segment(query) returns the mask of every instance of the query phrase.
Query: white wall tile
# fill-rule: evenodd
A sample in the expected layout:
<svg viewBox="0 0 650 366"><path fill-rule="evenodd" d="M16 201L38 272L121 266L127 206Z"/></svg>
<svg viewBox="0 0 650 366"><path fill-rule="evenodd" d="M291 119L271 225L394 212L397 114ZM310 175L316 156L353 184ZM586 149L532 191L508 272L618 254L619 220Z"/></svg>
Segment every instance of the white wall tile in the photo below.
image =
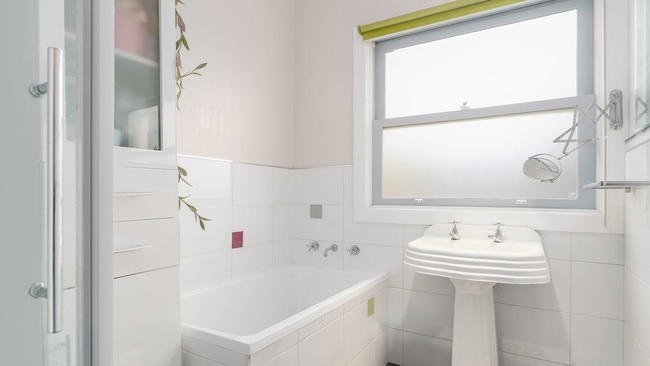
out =
<svg viewBox="0 0 650 366"><path fill-rule="evenodd" d="M571 234L571 260L578 261L602 263L617 264L623 264L624 260L624 239L623 235L615 234L572 233Z"/></svg>
<svg viewBox="0 0 650 366"><path fill-rule="evenodd" d="M294 232L294 223L293 219L294 205L273 205L272 208L273 209L272 222L273 227L272 228L273 233L272 238L274 241L278 241L291 239L295 237Z"/></svg>
<svg viewBox="0 0 650 366"><path fill-rule="evenodd" d="M565 366L564 364L556 363L518 355L508 353L504 352L499 352L499 364L502 366Z"/></svg>
<svg viewBox="0 0 650 366"><path fill-rule="evenodd" d="M455 296L455 290L454 286L448 278L417 273L408 266L404 266L404 288L417 291L433 293L451 296Z"/></svg>
<svg viewBox="0 0 650 366"><path fill-rule="evenodd" d="M623 366L623 322L621 321L572 314L571 321L571 349L571 366Z"/></svg>
<svg viewBox="0 0 650 366"><path fill-rule="evenodd" d="M627 329L632 335L646 354L650 356L650 312L647 310L650 309L650 285L641 279L628 269L625 274L625 325Z"/></svg>
<svg viewBox="0 0 650 366"><path fill-rule="evenodd" d="M219 360L214 362L222 363L227 366L247 366L247 355L225 348L200 340L185 336L182 336L182 347L184 351L191 353L210 360Z"/></svg>
<svg viewBox="0 0 650 366"><path fill-rule="evenodd" d="M352 166L343 166L344 184L344 199L343 203L350 206L353 202L353 171Z"/></svg>
<svg viewBox="0 0 650 366"><path fill-rule="evenodd" d="M508 353L531 357L558 363L568 364L570 351L570 315L565 313L500 304L495 304L497 332L497 337L500 350Z"/></svg>
<svg viewBox="0 0 650 366"><path fill-rule="evenodd" d="M250 360L250 366L261 366L266 364L294 346L298 344L298 333L299 332L295 331L274 342L268 346L257 352L251 355Z"/></svg>
<svg viewBox="0 0 650 366"><path fill-rule="evenodd" d="M298 349L299 366L321 366L344 365L344 354L340 351L344 349L344 341L342 335L344 331L344 325L343 318L339 318L329 324L300 343Z"/></svg>
<svg viewBox="0 0 650 366"><path fill-rule="evenodd" d="M416 333L433 337L452 340L453 331L454 297L442 295L406 290L404 292L404 331Z"/></svg>
<svg viewBox="0 0 650 366"><path fill-rule="evenodd" d="M293 239L288 239L290 240L276 241L273 242L273 267L281 267L290 265L294 263L294 248L295 248Z"/></svg>
<svg viewBox="0 0 650 366"><path fill-rule="evenodd" d="M232 250L232 278L235 279L251 275L269 270L272 268L273 252L273 246L271 242L267 244L258 245L240 248Z"/></svg>
<svg viewBox="0 0 650 366"><path fill-rule="evenodd" d="M294 203L294 187L293 170L281 168L272 168L272 203L281 205Z"/></svg>
<svg viewBox="0 0 650 366"><path fill-rule="evenodd" d="M358 255L354 256L348 252L352 244L345 243L343 250L344 268L348 270L378 273L388 273L390 286L399 287L403 287L403 251L402 247L396 247L358 244L360 251Z"/></svg>
<svg viewBox="0 0 650 366"><path fill-rule="evenodd" d="M344 364L351 362L360 352L373 343L375 339L386 331L386 327L388 314L388 290L386 289L374 296L375 308L375 314L369 317L367 314L367 301L365 301L343 315L344 327L343 336L344 338Z"/></svg>
<svg viewBox="0 0 650 366"><path fill-rule="evenodd" d="M298 366L298 345L295 345L286 351L270 361L263 365L265 366Z"/></svg>
<svg viewBox="0 0 650 366"><path fill-rule="evenodd" d="M626 261L625 259L626 267L637 276L647 283L650 283L650 244L650 236L640 235L634 235L630 234L625 236L626 248Z"/></svg>
<svg viewBox="0 0 650 366"><path fill-rule="evenodd" d="M294 197L295 203L304 204L343 204L344 200L343 177L343 167L327 167L323 168L301 169L294 170L294 185L295 193Z"/></svg>
<svg viewBox="0 0 650 366"><path fill-rule="evenodd" d="M345 312L344 306L340 306L335 309L304 326L299 329L298 332L299 342L305 339L324 327L336 320L344 316Z"/></svg>
<svg viewBox="0 0 650 366"><path fill-rule="evenodd" d="M400 330L392 329L389 328L387 332L388 336L388 362L393 363L399 365L404 365L404 332Z"/></svg>
<svg viewBox="0 0 650 366"><path fill-rule="evenodd" d="M243 246L250 246L273 242L273 205L254 205L252 206L233 206L233 215L232 232L243 231Z"/></svg>
<svg viewBox="0 0 650 366"><path fill-rule="evenodd" d="M572 262L571 269L572 313L610 318L623 320L623 283L624 274L622 266L614 265L577 262Z"/></svg>
<svg viewBox="0 0 650 366"><path fill-rule="evenodd" d="M191 187L181 182L179 184L179 195L184 196L191 195L190 199L195 205L209 206L230 205L232 202L232 189L231 185L232 169L232 163L208 159L182 156L178 156L178 165L182 167L186 170L188 175L185 179L193 186Z"/></svg>
<svg viewBox="0 0 650 366"><path fill-rule="evenodd" d="M542 239L542 240L546 255L548 258L569 260L571 252L570 250L571 238L570 233L566 232L560 232L540 231L539 233Z"/></svg>
<svg viewBox="0 0 650 366"><path fill-rule="evenodd" d="M182 365L185 366L224 366L223 364L217 363L201 357L188 352L182 352Z"/></svg>
<svg viewBox="0 0 650 366"><path fill-rule="evenodd" d="M547 284L537 285L517 285L497 284L494 289L495 301L506 304L517 305L556 311L571 312L571 295L570 286L571 282L570 261L548 259L551 276L551 282Z"/></svg>
<svg viewBox="0 0 650 366"><path fill-rule="evenodd" d="M404 332L404 366L451 366L452 341L406 332Z"/></svg>
<svg viewBox="0 0 650 366"><path fill-rule="evenodd" d="M641 211L637 211L631 212L628 211L625 219L626 235L638 235L643 236L650 237L650 212Z"/></svg>
<svg viewBox="0 0 650 366"><path fill-rule="evenodd" d="M403 247L404 228L403 225L395 224L382 224L372 223L354 222L352 215L352 205L344 205L344 241L350 243L375 244L379 245L396 246Z"/></svg>
<svg viewBox="0 0 650 366"><path fill-rule="evenodd" d="M233 166L233 186L232 190L233 200L233 205L237 206L244 205L269 205L273 203L273 168L270 167L235 163Z"/></svg>
<svg viewBox="0 0 650 366"><path fill-rule="evenodd" d="M403 242L405 247L409 242L410 242L419 238L423 236L424 232L427 227L426 225L404 225L404 235Z"/></svg>
<svg viewBox="0 0 650 366"><path fill-rule="evenodd" d="M337 252L331 253L326 257L323 255L325 248L329 247L334 242L319 240L320 249L317 251L310 251L307 247L311 242L313 240L297 239L291 240L293 264L326 268L343 269L344 253L340 248Z"/></svg>
<svg viewBox="0 0 650 366"><path fill-rule="evenodd" d="M322 219L310 219L310 206L302 204L292 206L294 211L293 214L295 237L301 239L319 240L330 241L341 243L343 240L343 205L323 205L323 215Z"/></svg>
<svg viewBox="0 0 650 366"><path fill-rule="evenodd" d="M181 258L180 267L180 276L181 294L186 293L205 288L212 287L230 280L231 278L231 250L225 250L227 251L215 252L194 256Z"/></svg>
<svg viewBox="0 0 650 366"><path fill-rule="evenodd" d="M198 222L195 221L193 213L187 209L183 209L179 212L181 253L182 257L190 256L217 251L227 250L231 248L232 212L231 206L221 206L217 207L198 207L198 211L201 216L211 219L205 223L206 229L202 230Z"/></svg>
<svg viewBox="0 0 650 366"><path fill-rule="evenodd" d="M404 322L403 323L404 309L404 290L401 288L389 287L389 308L388 327L399 330L403 330Z"/></svg>
<svg viewBox="0 0 650 366"><path fill-rule="evenodd" d="M645 353L635 337L627 327L625 327L624 332L624 354L623 358L624 362L624 366L650 366L650 357Z"/></svg>
<svg viewBox="0 0 650 366"><path fill-rule="evenodd" d="M386 332L384 332L373 340L373 342L359 353L347 366L385 366L388 358L387 350L388 346L388 336Z"/></svg>

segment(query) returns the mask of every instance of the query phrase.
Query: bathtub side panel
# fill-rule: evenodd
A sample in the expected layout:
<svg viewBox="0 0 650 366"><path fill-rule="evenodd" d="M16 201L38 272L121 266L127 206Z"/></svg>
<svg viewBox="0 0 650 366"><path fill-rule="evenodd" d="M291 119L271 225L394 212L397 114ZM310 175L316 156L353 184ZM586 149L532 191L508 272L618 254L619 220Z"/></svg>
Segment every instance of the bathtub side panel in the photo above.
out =
<svg viewBox="0 0 650 366"><path fill-rule="evenodd" d="M244 312L246 306L241 306L241 301L230 301L230 314L214 314L216 309L224 309L224 307L214 306L208 302L217 300L223 305L224 299L237 299L237 290L254 295L257 300L270 289L284 302L301 298L292 291L303 286L305 277L311 279L315 287L347 273L333 273L313 268L292 268L276 279L250 278L254 283L244 283L248 280L236 281L222 289L218 288L184 298L184 310L189 312L194 326L184 317L183 342L184 358L193 360L188 362L198 363L196 356L219 365L232 366L251 366L294 365L294 361L300 366L335 365L359 364L360 360L372 359L378 362L386 359L386 342L380 341L387 337L388 311L388 293L386 276L376 276L351 272L345 282L348 286L308 309L286 318L272 326L252 335L238 336L231 333L232 339L221 329L221 325L236 327L240 321L238 317L243 316L242 324L252 315ZM259 305L252 316L273 312L271 308L261 311ZM231 308L239 303L238 309Z"/></svg>
<svg viewBox="0 0 650 366"><path fill-rule="evenodd" d="M248 366L248 355L237 352L214 345L191 337L183 336L182 339L182 345L184 356L183 366L203 366L204 364L207 366L213 366L212 364L227 366ZM189 364L184 363L187 358L189 363ZM206 363L205 360L210 361Z"/></svg>

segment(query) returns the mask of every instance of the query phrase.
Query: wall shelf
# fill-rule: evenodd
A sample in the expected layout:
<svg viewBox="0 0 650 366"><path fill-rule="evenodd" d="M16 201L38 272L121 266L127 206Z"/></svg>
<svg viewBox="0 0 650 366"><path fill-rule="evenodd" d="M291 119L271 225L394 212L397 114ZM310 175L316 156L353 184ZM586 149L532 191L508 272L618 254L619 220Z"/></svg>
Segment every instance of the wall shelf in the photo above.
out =
<svg viewBox="0 0 650 366"><path fill-rule="evenodd" d="M638 187L650 187L650 181L598 181L600 182L591 183L583 186L584 189L625 189L626 192L630 192L631 188Z"/></svg>

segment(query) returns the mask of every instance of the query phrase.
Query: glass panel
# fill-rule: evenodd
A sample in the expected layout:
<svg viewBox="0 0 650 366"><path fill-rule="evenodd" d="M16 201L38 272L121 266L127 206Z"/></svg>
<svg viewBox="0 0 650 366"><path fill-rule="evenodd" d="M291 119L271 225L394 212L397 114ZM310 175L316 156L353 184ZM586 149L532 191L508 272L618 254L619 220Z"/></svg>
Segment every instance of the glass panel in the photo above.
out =
<svg viewBox="0 0 650 366"><path fill-rule="evenodd" d="M532 181L523 174L522 165L527 158L536 154L545 153L561 157L563 145L551 142L569 127L573 118L573 109L449 122L444 122L383 128L382 198L470 198L523 199L575 199L578 191L578 170L577 165L578 151L561 159L563 170L561 175L554 183L543 183Z"/></svg>
<svg viewBox="0 0 650 366"><path fill-rule="evenodd" d="M6 108L7 120L18 122L10 124L11 133L0 134L0 154L3 166L9 174L3 181L4 204L1 212L6 253L0 256L0 287L3 291L0 318L0 365L59 366L89 365L89 290L89 243L88 184L84 178L89 160L88 130L83 123L89 123L88 113L89 97L84 71L89 69L84 50L88 34L83 17L90 3L85 0L61 0L57 1L19 1L5 3L5 11L11 15L2 22L5 32L16 32L7 52L0 60L0 65L5 71L0 97L10 108ZM62 180L56 187L62 189L62 197L56 197L62 208L62 267L61 306L62 312L60 333L48 333L48 306L47 299L31 296L28 292L52 278L48 267L48 243L52 233L48 232L48 213L53 205L47 198L47 185L51 181L46 168L49 162L48 123L53 110L47 107L49 97L64 105L63 141L59 146L63 149L61 162ZM63 52L63 76L64 92L60 94L51 84L45 94L36 98L28 92L27 86L48 81L48 50L51 46Z"/></svg>
<svg viewBox="0 0 650 366"><path fill-rule="evenodd" d="M647 0L636 0L635 5L635 47L634 49L635 59L635 121L637 130L642 128L650 123L650 119L647 112L647 107L650 84L650 66L648 54L650 50L647 43L650 39L650 29L648 22L650 18L650 8L647 4Z"/></svg>
<svg viewBox="0 0 650 366"><path fill-rule="evenodd" d="M115 123L114 138L116 146L121 146L154 150L161 150L161 143L159 110L160 98L159 37L158 25L159 19L158 0L115 0Z"/></svg>
<svg viewBox="0 0 650 366"><path fill-rule="evenodd" d="M575 96L577 91L577 11L574 10L428 42L395 50L386 54L385 71L386 89L385 118L427 114L469 108L476 108Z"/></svg>

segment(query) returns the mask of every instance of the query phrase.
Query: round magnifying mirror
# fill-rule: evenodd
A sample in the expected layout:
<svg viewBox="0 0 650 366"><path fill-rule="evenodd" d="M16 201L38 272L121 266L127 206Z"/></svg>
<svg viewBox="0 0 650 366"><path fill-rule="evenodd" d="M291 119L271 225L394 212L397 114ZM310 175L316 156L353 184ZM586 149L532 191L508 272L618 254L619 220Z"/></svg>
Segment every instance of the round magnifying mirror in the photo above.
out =
<svg viewBox="0 0 650 366"><path fill-rule="evenodd" d="M541 182L553 182L561 175L562 167L559 159L554 156L547 154L538 154L528 158L523 165L523 171L525 175L531 179Z"/></svg>

